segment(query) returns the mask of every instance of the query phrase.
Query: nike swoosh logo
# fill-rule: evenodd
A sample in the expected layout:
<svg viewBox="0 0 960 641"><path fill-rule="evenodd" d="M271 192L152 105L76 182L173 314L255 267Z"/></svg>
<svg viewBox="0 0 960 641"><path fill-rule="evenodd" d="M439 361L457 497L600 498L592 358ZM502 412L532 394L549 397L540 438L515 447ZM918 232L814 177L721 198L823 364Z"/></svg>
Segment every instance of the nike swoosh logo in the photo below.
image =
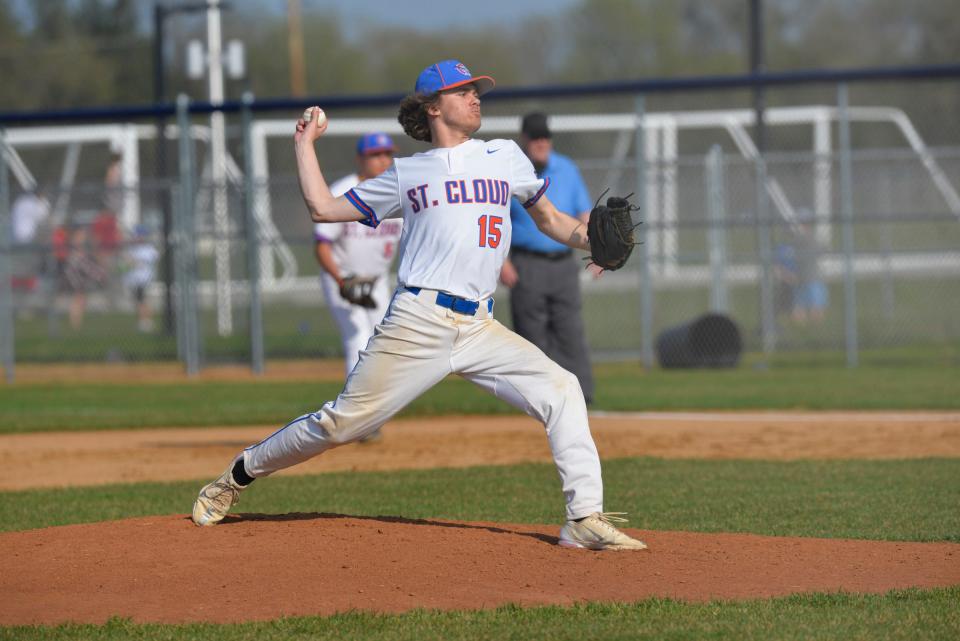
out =
<svg viewBox="0 0 960 641"><path fill-rule="evenodd" d="M497 152L501 149L499 148L491 150L492 149L487 149L486 152L488 154L492 154Z"/></svg>

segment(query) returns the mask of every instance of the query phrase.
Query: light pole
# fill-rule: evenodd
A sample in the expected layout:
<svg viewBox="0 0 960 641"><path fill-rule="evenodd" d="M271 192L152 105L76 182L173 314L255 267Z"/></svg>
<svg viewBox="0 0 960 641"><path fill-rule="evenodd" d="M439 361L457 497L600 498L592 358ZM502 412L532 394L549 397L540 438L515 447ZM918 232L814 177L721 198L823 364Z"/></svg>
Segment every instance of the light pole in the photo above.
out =
<svg viewBox="0 0 960 641"><path fill-rule="evenodd" d="M232 334L232 298L230 268L229 223L225 178L226 150L224 118L222 111L213 111L210 116L211 138L211 176L213 191L217 315L218 334L228 336ZM220 16L220 0L209 0L207 15L207 49L209 101L213 106L222 105L224 98L221 21Z"/></svg>
<svg viewBox="0 0 960 641"><path fill-rule="evenodd" d="M210 118L210 136L211 180L214 221L214 250L216 282L217 325L220 336L232 335L232 297L230 272L229 221L226 186L226 155L225 120L222 111L212 111ZM178 13L194 13L205 11L207 19L207 47L205 64L200 66L207 69L209 101L213 106L222 105L224 100L224 89L221 8L229 8L228 3L217 0L206 0L202 2L193 2L171 5L156 3L155 8L155 94L159 102L165 99L162 49L163 45L163 27L165 18ZM172 307L170 294L172 279L171 261L167 259L165 271L168 292L167 305L168 310ZM169 239L170 226L169 207L164 207L164 236ZM166 175L166 164L162 150L158 155L158 165ZM158 134L163 141L163 123L161 118L158 122ZM172 319L168 311L167 325L172 327Z"/></svg>
<svg viewBox="0 0 960 641"><path fill-rule="evenodd" d="M153 54L153 97L155 105L167 102L165 80L164 49L166 19L177 14L195 13L209 9L207 2L193 2L177 4L169 4L158 1L154 3L153 25L154 31ZM171 242L172 224L170 191L161 187L159 191L159 199L161 212L164 249L163 256L163 275L165 295L163 328L167 334L172 333L174 326L172 289L174 278L173 248ZM165 134L166 118L161 115L156 118L156 165L158 181L167 180L166 138Z"/></svg>

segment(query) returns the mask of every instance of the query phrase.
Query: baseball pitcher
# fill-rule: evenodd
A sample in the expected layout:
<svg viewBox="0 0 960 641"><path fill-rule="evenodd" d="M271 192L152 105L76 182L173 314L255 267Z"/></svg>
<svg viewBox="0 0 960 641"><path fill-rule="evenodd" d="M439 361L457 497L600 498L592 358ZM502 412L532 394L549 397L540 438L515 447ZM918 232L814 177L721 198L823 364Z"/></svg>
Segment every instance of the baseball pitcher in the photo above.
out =
<svg viewBox="0 0 960 641"><path fill-rule="evenodd" d="M252 481L311 458L335 447L362 439L452 372L461 376L543 422L566 502L566 522L560 530L559 545L600 550L643 550L647 545L614 527L621 513L604 513L600 460L589 429L585 400L576 377L556 364L534 345L495 320L493 294L511 240L510 203L514 197L524 205L542 233L573 248L588 249L603 266L615 270L622 262L608 253L621 239L625 248L632 247L632 236L618 234L600 248L580 220L560 213L545 196L550 180L538 178L530 161L512 140L483 141L472 137L481 125L480 96L494 87L493 78L474 75L458 60L445 60L427 67L418 77L413 94L401 101L399 120L408 136L432 144L431 150L396 160L388 170L335 198L321 172L314 144L326 130L327 121L318 107L298 121L294 138L301 191L313 222L361 222L375 228L395 218L404 220L399 249L398 285L388 309L337 398L312 412L296 418L271 436L239 453L220 477L201 489L191 514L196 525L207 526L221 521ZM623 203L607 201L613 211Z"/></svg>

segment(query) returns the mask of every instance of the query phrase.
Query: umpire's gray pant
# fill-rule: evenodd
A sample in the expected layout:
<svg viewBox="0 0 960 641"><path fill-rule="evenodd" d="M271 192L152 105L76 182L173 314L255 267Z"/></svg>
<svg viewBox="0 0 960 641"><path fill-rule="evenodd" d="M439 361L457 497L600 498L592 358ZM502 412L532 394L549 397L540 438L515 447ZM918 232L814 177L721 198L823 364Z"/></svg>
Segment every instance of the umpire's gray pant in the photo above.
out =
<svg viewBox="0 0 960 641"><path fill-rule="evenodd" d="M513 327L515 331L538 347L549 357L562 367L576 375L587 403L593 400L594 383L582 315L582 303L579 280L579 275L584 266L572 253L562 258L550 258L523 251L514 251L509 255L518 275L518 281L511 291L510 299Z"/></svg>

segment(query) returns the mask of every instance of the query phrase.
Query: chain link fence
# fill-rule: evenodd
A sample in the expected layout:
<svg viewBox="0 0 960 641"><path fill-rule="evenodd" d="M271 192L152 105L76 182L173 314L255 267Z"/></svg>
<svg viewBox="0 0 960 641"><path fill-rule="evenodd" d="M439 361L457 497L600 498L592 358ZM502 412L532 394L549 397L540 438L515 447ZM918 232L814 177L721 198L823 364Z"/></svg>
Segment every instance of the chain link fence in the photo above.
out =
<svg viewBox="0 0 960 641"><path fill-rule="evenodd" d="M960 126L941 115L960 106L960 93L954 80L781 86L766 89L762 155L751 91L740 89L578 97L513 97L487 103L481 138L517 137L521 114L534 109L548 112L556 150L578 163L592 195L633 193L643 242L625 269L594 278L585 270L581 281L588 341L595 360L637 360L648 366L728 366L745 362L773 366L783 362L907 363L957 352L960 324ZM293 117L274 119L245 108L227 114L221 152L208 114L192 113L185 101L175 117L119 123L12 127L2 131L3 161L0 183L0 346L10 378L15 362L180 360L191 374L212 363L247 362L257 371L270 359L339 357L340 339L320 292L311 225L299 193L291 144ZM319 152L328 181L352 171L355 138L373 129L390 131L406 155L426 148L401 136L392 107L359 106L337 110ZM508 292L497 292L497 316L509 325Z"/></svg>

